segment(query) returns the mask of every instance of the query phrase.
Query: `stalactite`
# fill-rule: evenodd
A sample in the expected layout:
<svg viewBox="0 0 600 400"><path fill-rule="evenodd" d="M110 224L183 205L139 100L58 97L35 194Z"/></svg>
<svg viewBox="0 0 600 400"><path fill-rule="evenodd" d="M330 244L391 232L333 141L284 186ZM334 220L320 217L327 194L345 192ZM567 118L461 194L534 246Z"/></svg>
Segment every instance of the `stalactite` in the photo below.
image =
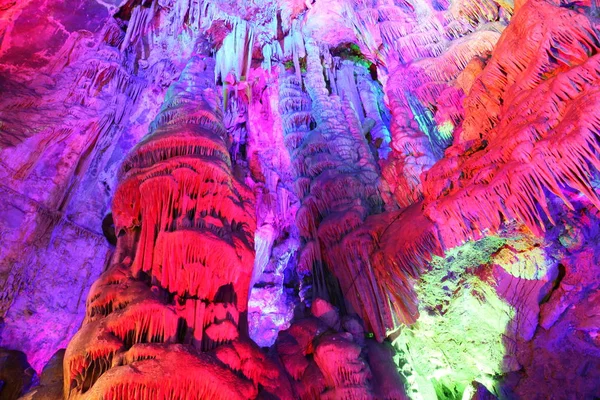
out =
<svg viewBox="0 0 600 400"><path fill-rule="evenodd" d="M242 20L234 24L232 31L224 40L216 55L216 66L215 71L216 77L224 82L233 79L233 83L243 81L248 77L250 65L252 57L252 51L254 40L254 34L249 24ZM231 78L228 75L232 74Z"/></svg>
<svg viewBox="0 0 600 400"><path fill-rule="evenodd" d="M299 256L299 267L304 270L312 270L315 289L312 295L323 296L327 286L324 267L328 267L339 281L344 298L354 311L370 322L370 326L380 340L384 338L386 329L393 327L389 299L390 292L378 286L367 253L364 258L345 256L355 250L348 239L370 214L381 211L382 203L378 188L377 169L364 137L357 112L363 113L354 70L347 63L343 73L337 73L337 84L341 94L353 88L354 96L341 98L335 95L330 95L326 89L319 50L315 43L310 42L306 44L307 56L307 73L305 81L308 93L311 98L317 128L306 134L302 140L288 147L296 166L297 180L297 192L301 199L302 205L297 215L297 222L301 235L306 240ZM291 119L309 103L305 101L288 102L287 98L303 98L299 86L292 90L295 79L290 77L281 87L282 113ZM386 314L383 320L375 320L375 315ZM295 131L288 128L285 135L293 135ZM360 245L372 247L372 241ZM304 124L299 126L305 131L308 127Z"/></svg>
<svg viewBox="0 0 600 400"><path fill-rule="evenodd" d="M486 1L453 3L448 7L437 8L425 2L417 2L409 6L391 5L384 2L356 5L361 10L358 14L365 25L369 27L370 35L380 41L382 46L378 58L389 76L382 77L393 118L391 128L391 143L392 151L383 164L383 174L401 207L405 207L422 199L421 174L442 157L444 149L452 143L452 131L459 131L463 116L461 101L464 94L454 88L454 80L471 58L489 51L498 39L503 26L496 3ZM379 21L376 25L372 20L372 14L376 9Z"/></svg>
<svg viewBox="0 0 600 400"><path fill-rule="evenodd" d="M87 297L83 324L66 351L63 371L65 399L293 398L312 399L404 398L404 392L385 342L393 328L412 333L449 310L445 304L424 304L420 283L433 279L434 256L518 224L518 234L548 235L557 243L557 254L575 260L539 280L537 267L482 266L465 271L521 308L533 303L532 317L517 309L512 326L522 329L518 341L554 335L553 327L567 325L586 346L597 338L594 316L581 311L594 306L592 294L585 306L560 304L571 290L581 297L591 293L593 282L580 285L577 264L593 264L596 208L600 210L600 120L597 116L600 61L596 2L568 2L485 0L254 0L243 2L200 0L143 0L83 2L66 13L57 0L45 0L39 16L28 2L4 1L0 23L0 59L2 98L0 175L10 186L0 225L9 273L2 272L2 327L20 323L45 334L58 325L18 297L25 286L46 287L35 282L51 268L52 274L73 256L64 243L86 239L90 253L109 249L96 246L94 214L114 217L115 253ZM247 337L248 315L254 311L254 325L275 303L294 296L302 300L284 305L287 313L263 325L276 345L266 353ZM65 275L70 297L52 301L78 316L80 301L71 303L102 267L90 256L97 267L73 263L66 271L77 272L77 286ZM449 271L442 281L460 282L476 304L490 299ZM278 285L279 295L248 305L251 287L264 292ZM16 31L31 32L38 19L52 26L33 39ZM544 286L548 296L518 293L521 287ZM564 214L574 214L586 229L567 225ZM36 347L12 332L8 343ZM521 386L531 378L525 365L517 372ZM454 299L457 292L438 281L435 287ZM136 142L118 170L113 164ZM591 364L574 369L587 378ZM499 263L510 263L511 252L503 252ZM517 361L538 355L518 351ZM56 338L71 335L72 323ZM103 200L113 193L112 211ZM75 200L89 205L84 209L71 206ZM585 316L573 323L564 315ZM545 332L534 331L538 318ZM170 85L159 113L155 110ZM489 267L494 277L482 277Z"/></svg>

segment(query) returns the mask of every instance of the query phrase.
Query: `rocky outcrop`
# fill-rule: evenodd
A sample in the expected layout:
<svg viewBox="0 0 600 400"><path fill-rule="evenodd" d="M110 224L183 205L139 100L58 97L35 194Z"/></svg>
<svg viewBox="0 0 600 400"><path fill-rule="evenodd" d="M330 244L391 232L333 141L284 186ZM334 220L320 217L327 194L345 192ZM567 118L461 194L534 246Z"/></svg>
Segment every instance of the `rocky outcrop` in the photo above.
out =
<svg viewBox="0 0 600 400"><path fill-rule="evenodd" d="M35 377L35 372L30 366L24 353L17 351L5 349L0 349L0 394L3 399L14 400L18 398L25 393L32 383Z"/></svg>
<svg viewBox="0 0 600 400"><path fill-rule="evenodd" d="M393 359L394 352L389 344L382 344L367 338L362 322L358 318L340 317L337 309L323 299L316 298L312 305L312 316L293 322L289 329L279 333L275 346L283 365L292 379L292 384L298 397L302 399L310 399L315 398L332 399L348 398L353 399L369 399L374 398L403 400L407 398L405 394L404 385Z"/></svg>
<svg viewBox="0 0 600 400"><path fill-rule="evenodd" d="M60 400L64 398L63 393L63 364L65 352L65 349L61 349L55 353L44 367L40 376L39 385L30 390L28 393L20 398L22 400Z"/></svg>

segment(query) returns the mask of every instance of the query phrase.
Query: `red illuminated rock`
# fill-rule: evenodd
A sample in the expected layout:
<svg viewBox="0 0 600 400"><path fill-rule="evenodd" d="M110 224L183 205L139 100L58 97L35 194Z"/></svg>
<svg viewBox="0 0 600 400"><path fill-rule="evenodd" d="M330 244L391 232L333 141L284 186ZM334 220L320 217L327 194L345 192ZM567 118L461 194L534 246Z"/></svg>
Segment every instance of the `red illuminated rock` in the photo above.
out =
<svg viewBox="0 0 600 400"><path fill-rule="evenodd" d="M30 398L63 393L66 398L403 398L419 384L460 398L462 389L483 397L506 390L524 398L587 398L598 393L598 259L599 77L596 4L587 2L460 0L374 0L124 1L110 0L42 1L0 1L0 198L0 346L22 350L38 373L53 353L66 345L63 389L45 380ZM489 342L506 345L492 353L505 365L485 365L492 357L465 337L415 347L419 328L474 320L478 308L497 298L505 326L494 319ZM459 376L454 363L440 358L418 377L419 358L399 346L462 361L462 357L487 376ZM472 260L468 252L496 233L503 241L486 260ZM459 271L440 271L437 265L454 265L452 248L467 258ZM468 308L454 308L462 294L471 296ZM494 387L487 381L501 372L506 379ZM388 334L397 340L398 354L392 354ZM431 256L445 254L446 264Z"/></svg>
<svg viewBox="0 0 600 400"><path fill-rule="evenodd" d="M116 232L119 238L111 266L93 286L88 298L86 320L67 348L64 365L65 398L111 399L138 398L156 399L179 398L247 399L256 397L260 391L278 393L282 398L291 397L291 391L285 392L285 377L252 342L245 339L248 294L254 258L253 235L255 227L252 192L232 176L227 133L222 127L212 79L212 58L194 58L187 66L156 119L149 136L141 142L123 164L120 178L123 183L117 190L113 207Z"/></svg>

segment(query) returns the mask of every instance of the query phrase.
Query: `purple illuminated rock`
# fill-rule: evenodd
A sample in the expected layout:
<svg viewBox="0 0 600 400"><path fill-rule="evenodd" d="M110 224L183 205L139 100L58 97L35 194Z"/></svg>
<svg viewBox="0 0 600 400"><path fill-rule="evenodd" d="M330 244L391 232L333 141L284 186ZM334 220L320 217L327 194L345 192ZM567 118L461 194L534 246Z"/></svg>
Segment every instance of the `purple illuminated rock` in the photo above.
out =
<svg viewBox="0 0 600 400"><path fill-rule="evenodd" d="M242 341L223 347L218 359L236 371L245 363L249 392L272 370L258 371L267 354L280 365L298 396L403 398L407 392L452 392L452 396L542 398L591 398L599 395L599 174L598 112L599 50L595 4L588 2L457 0L384 1L266 0L233 1L133 0L0 0L0 346L24 352L38 374L59 348L65 347L80 327L90 286L105 269L122 234L109 223L120 164L148 132L163 124L167 136L204 121L205 115L184 110L191 100L180 85L166 97L179 99L168 112L160 112L167 90L195 54L211 54L217 70L204 81L217 85L214 98L198 110L213 109L226 132L220 156L199 145L183 157L186 142L137 159L150 171L144 184L148 188L166 159L180 158L177 165L191 168L197 157L223 157L226 171L250 190L257 229L240 217L223 224L215 221L233 213L219 189L195 197L173 192L174 210L195 202L203 207L217 197L224 213L204 216L214 233L252 231L256 259L240 304L248 301L248 334L258 346ZM187 302L197 311L203 302L185 292L186 282L161 288L150 280L149 292L175 310ZM57 376L58 354L41 375L40 387L29 393L31 399L60 397L48 374ZM159 368L180 356L195 359L189 351L166 351L167 346L141 343L129 356L148 349L160 355ZM433 328L405 345L422 352L411 359L403 349L393 355L388 340L408 337L426 325ZM197 314L171 321L176 342L190 339ZM138 230L146 233L144 244L152 242L147 228L133 225L127 245L139 245ZM196 210L164 216L188 226ZM419 360L439 360L446 358L419 377ZM473 257L490 239L495 250L481 258ZM488 352L479 351L475 343L499 344ZM103 382L122 373L118 371L94 379ZM464 370L485 371L486 376L472 376ZM477 332L466 324L480 318ZM184 258L177 252L163 263ZM215 283L218 272L202 282ZM170 234L173 226L157 226Z"/></svg>

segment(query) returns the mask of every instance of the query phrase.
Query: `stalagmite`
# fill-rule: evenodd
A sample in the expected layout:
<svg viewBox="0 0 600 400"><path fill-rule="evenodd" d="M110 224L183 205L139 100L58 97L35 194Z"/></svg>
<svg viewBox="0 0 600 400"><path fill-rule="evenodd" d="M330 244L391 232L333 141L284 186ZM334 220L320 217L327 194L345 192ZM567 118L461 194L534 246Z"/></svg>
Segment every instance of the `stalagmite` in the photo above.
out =
<svg viewBox="0 0 600 400"><path fill-rule="evenodd" d="M254 258L253 233L255 228L252 192L232 176L226 133L221 124L213 81L213 60L207 57L196 57L191 60L165 102L149 134L134 150L123 165L114 205L115 226L120 238L112 264L89 294L87 322L70 344L65 357L65 398L144 399L202 398L243 399L256 397L260 389L274 393L284 378L276 367L267 367L268 360L253 343L244 341L247 303ZM235 366L228 357L223 358L220 348L229 344L246 349L241 366ZM130 244L130 237L138 239Z"/></svg>

